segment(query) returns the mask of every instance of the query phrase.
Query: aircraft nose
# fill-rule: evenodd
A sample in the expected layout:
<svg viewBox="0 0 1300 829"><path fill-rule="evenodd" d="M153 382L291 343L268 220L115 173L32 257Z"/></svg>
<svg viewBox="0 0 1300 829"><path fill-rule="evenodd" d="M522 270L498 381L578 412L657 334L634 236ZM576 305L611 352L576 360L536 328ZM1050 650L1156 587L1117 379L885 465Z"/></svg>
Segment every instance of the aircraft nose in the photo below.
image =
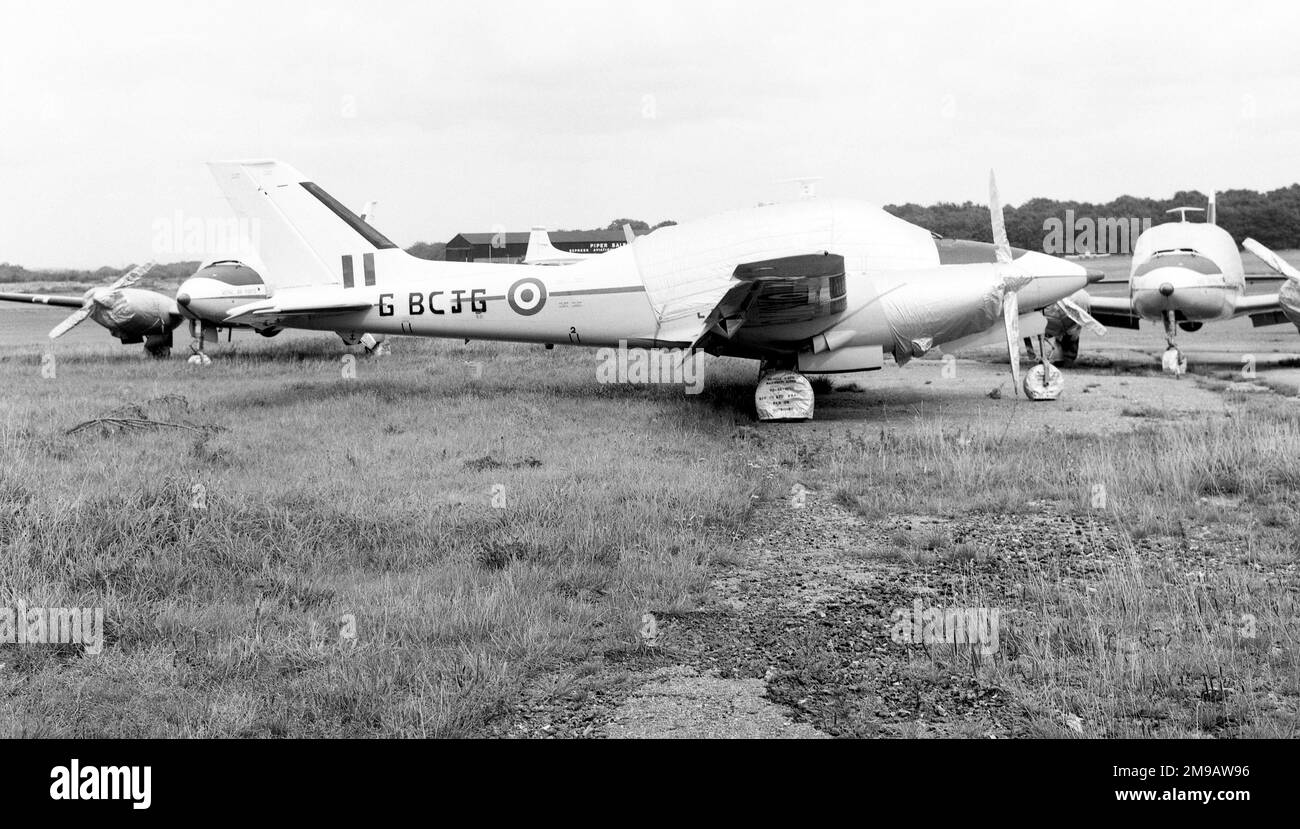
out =
<svg viewBox="0 0 1300 829"><path fill-rule="evenodd" d="M1159 286L1158 290L1161 295L1165 297L1171 296L1174 292L1174 286L1168 282L1164 282Z"/></svg>
<svg viewBox="0 0 1300 829"><path fill-rule="evenodd" d="M1095 269L1086 269L1087 279L1089 284L1100 282L1104 280L1105 274L1103 271Z"/></svg>
<svg viewBox="0 0 1300 829"><path fill-rule="evenodd" d="M188 307L191 301L191 298L189 294L185 292L177 293L176 300L179 305L183 307Z"/></svg>
<svg viewBox="0 0 1300 829"><path fill-rule="evenodd" d="M1030 251L1015 260L1023 272L1033 278L1031 283L1018 291L1022 307L1043 307L1070 295L1096 280L1093 274L1102 272L1087 269L1072 261L1041 253Z"/></svg>

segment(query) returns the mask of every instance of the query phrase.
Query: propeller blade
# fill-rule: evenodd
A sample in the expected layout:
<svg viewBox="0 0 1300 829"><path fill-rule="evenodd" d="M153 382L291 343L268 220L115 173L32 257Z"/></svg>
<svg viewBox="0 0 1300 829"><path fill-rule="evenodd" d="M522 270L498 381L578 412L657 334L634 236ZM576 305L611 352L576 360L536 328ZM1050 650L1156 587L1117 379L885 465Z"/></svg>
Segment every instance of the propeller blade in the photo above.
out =
<svg viewBox="0 0 1300 829"><path fill-rule="evenodd" d="M51 340L56 339L79 324L87 318L91 312L89 303L73 313L50 331L48 336Z"/></svg>
<svg viewBox="0 0 1300 829"><path fill-rule="evenodd" d="M1003 297L1003 314L1014 389L1016 394L1020 394L1021 375L1019 321L1018 296L1014 291L1008 291Z"/></svg>
<svg viewBox="0 0 1300 829"><path fill-rule="evenodd" d="M994 171L990 169L989 184L989 207L992 230L993 241L996 247L996 260L1002 264L1008 264L1012 262L1013 258L1005 226L1003 212L997 188Z"/></svg>
<svg viewBox="0 0 1300 829"><path fill-rule="evenodd" d="M1275 253L1252 238L1247 238L1243 243L1244 247L1250 251L1276 272L1290 279L1300 280L1300 272Z"/></svg>
<svg viewBox="0 0 1300 829"><path fill-rule="evenodd" d="M1067 297L1058 301L1058 305L1067 317L1087 330L1094 335L1101 336L1106 333L1106 328L1079 305Z"/></svg>
<svg viewBox="0 0 1300 829"><path fill-rule="evenodd" d="M155 266L155 262L150 261L132 269L126 274L121 277L108 288L109 291L125 287L128 287L136 282Z"/></svg>

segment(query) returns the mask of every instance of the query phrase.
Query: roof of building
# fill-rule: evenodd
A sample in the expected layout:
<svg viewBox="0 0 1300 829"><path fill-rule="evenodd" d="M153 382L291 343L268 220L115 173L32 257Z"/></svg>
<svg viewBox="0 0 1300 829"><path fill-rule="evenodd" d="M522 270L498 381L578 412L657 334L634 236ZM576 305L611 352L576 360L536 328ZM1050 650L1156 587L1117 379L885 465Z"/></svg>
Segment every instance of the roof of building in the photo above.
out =
<svg viewBox="0 0 1300 829"><path fill-rule="evenodd" d="M619 230L566 231L553 230L548 233L553 244L600 242L615 242L622 243L626 240L623 231ZM527 245L530 232L512 232L500 233L486 232L484 233L462 233L455 236L448 242L449 246L458 241L470 245L491 245L495 241L498 247L502 244L511 245L516 244ZM646 231L635 231L637 235L642 235Z"/></svg>

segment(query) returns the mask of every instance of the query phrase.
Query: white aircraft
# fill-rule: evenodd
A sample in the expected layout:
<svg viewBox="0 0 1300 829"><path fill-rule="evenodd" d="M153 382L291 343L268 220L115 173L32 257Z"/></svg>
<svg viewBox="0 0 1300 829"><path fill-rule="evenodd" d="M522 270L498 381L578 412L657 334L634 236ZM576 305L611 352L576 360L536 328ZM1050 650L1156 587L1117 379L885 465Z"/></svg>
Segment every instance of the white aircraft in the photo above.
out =
<svg viewBox="0 0 1300 829"><path fill-rule="evenodd" d="M204 363L209 361L203 351L204 339L214 341L222 329L253 327L245 324L230 324L224 320L230 307L268 296L267 287L256 271L237 260L207 261L182 283L175 298L156 291L130 287L152 268L153 263L137 267L110 285L90 289L81 297L18 293L0 293L0 301L25 302L77 308L75 312L48 333L52 341L87 319L93 320L125 344L144 343L146 353L155 358L168 358L173 346L173 330L187 320L193 340L192 350ZM278 328L262 326L257 331L266 337L280 332Z"/></svg>
<svg viewBox="0 0 1300 829"><path fill-rule="evenodd" d="M225 321L335 331L346 337L364 332L589 346L687 349L760 360L766 368L809 374L866 371L882 368L888 354L900 365L941 345L1001 332L1005 336L1018 385L1020 328L1043 330L1043 309L1102 276L1071 262L1036 252L1014 254L1007 242L994 186L989 189L996 244L937 242L929 232L865 203L813 200L741 210L690 223L666 227L598 257L542 272L536 266L428 261L412 257L295 169L275 160L211 162L211 172L236 213L259 224L259 252L272 288L270 297L231 308Z"/></svg>
<svg viewBox="0 0 1300 829"><path fill-rule="evenodd" d="M1229 234L1216 224L1215 194L1210 194L1205 222L1187 222L1187 212L1202 212L1202 208L1178 207L1166 212L1179 213L1179 221L1156 225L1143 232L1135 243L1130 273L1128 297L1090 297L1090 313L1103 324L1137 330L1140 320L1163 323L1168 347L1161 360L1164 372L1183 374L1188 363L1176 343L1176 330L1198 331L1204 323L1249 315L1256 326L1287 322L1277 294L1247 295L1244 271L1238 247Z"/></svg>
<svg viewBox="0 0 1300 829"><path fill-rule="evenodd" d="M589 253L568 252L557 249L551 243L547 229L541 226L533 226L531 230L524 258L521 260L523 264L548 266L567 265L578 263L594 257L604 255L605 252ZM626 244L631 244L635 239L635 234L630 225L624 224L623 229Z"/></svg>
<svg viewBox="0 0 1300 829"><path fill-rule="evenodd" d="M18 293L0 293L0 301L35 303L77 309L48 333L51 340L58 338L85 320L90 319L108 330L110 334L125 344L144 343L145 351L156 359L169 356L173 342L172 332L183 319L175 300L158 292L130 287L154 266L152 262L134 268L109 285L89 289L81 297Z"/></svg>

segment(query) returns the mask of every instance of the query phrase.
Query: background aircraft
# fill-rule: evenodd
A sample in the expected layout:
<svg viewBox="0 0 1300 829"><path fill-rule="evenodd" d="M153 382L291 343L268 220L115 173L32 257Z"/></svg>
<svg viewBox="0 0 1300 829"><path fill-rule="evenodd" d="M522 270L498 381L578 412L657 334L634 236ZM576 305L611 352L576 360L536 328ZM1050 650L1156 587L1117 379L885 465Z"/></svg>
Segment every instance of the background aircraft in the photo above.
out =
<svg viewBox="0 0 1300 829"><path fill-rule="evenodd" d="M883 367L887 353L900 365L942 344L1003 331L1017 384L1021 322L1042 327L1042 309L1082 288L1092 276L1080 265L1033 251L1015 257L1006 241L994 187L990 187L996 244L971 248L949 244L949 260L930 232L864 203L812 200L740 210L691 223L667 227L596 257L542 273L534 266L427 261L412 257L311 181L277 160L210 163L215 180L237 214L259 224L258 252L274 289L270 297L232 308L226 321L334 331L344 336L369 331L420 336L579 345L685 349L761 360L766 369L784 369L803 374L869 371Z"/></svg>
<svg viewBox="0 0 1300 829"><path fill-rule="evenodd" d="M173 346L173 331L183 322L188 322L191 339L190 363L206 365L211 361L205 350L207 344L217 342L223 330L229 338L234 329L250 329L265 337L276 336L282 328L255 321L249 323L231 322L226 319L231 308L269 296L268 286L258 271L241 259L217 259L206 261L179 286L173 298L155 290L130 288L154 266L152 262L135 268L108 286L91 288L80 297L25 293L0 292L0 301L32 303L79 309L49 332L52 341L87 319L95 321L126 345L144 342L146 353L155 358L168 358ZM381 354L387 351L382 339L364 333L352 339L343 336L346 345L362 345L370 353ZM368 201L363 209L362 220L373 215L377 201Z"/></svg>
<svg viewBox="0 0 1300 829"><path fill-rule="evenodd" d="M151 357L162 358L169 355L173 344L172 332L183 319L175 300L155 291L131 288L154 264L150 263L133 268L110 285L91 288L80 297L17 293L0 293L0 301L36 303L78 309L48 332L52 341L87 319L91 319L125 344L144 343L145 350Z"/></svg>
<svg viewBox="0 0 1300 829"><path fill-rule="evenodd" d="M1175 342L1178 329L1194 333L1207 322L1249 315L1256 326L1288 322L1277 294L1245 295L1246 281L1238 247L1229 234L1216 224L1215 194L1210 194L1205 222L1187 222L1187 212L1202 212L1200 207L1178 207L1167 212L1179 214L1179 221L1155 225L1142 233L1135 243L1130 272L1128 297L1090 297L1090 311L1101 324L1137 330L1140 321L1162 322L1168 346L1161 359L1164 371L1182 375L1188 363Z"/></svg>
<svg viewBox="0 0 1300 829"><path fill-rule="evenodd" d="M564 251L554 248L550 241L549 234L545 227L535 226L531 229L523 264L549 266L574 264L598 256L604 255L604 252L592 253L580 253ZM631 244L635 239L635 234L630 225L624 224L623 229L626 243Z"/></svg>
<svg viewBox="0 0 1300 829"><path fill-rule="evenodd" d="M91 288L81 297L20 293L0 293L0 301L37 303L79 309L49 332L50 340L56 339L86 319L91 319L125 344L144 343L146 353L155 358L164 358L170 355L173 345L173 330L187 320L193 342L190 350L203 362L209 361L203 351L205 341L215 342L222 329L253 327L245 324L230 324L223 319L229 307L267 296L267 288L260 274L238 260L220 260L205 263L180 285L175 298L157 291L130 287L152 268L153 263L136 267L109 286ZM272 336L280 330L264 326L258 329L264 336Z"/></svg>

